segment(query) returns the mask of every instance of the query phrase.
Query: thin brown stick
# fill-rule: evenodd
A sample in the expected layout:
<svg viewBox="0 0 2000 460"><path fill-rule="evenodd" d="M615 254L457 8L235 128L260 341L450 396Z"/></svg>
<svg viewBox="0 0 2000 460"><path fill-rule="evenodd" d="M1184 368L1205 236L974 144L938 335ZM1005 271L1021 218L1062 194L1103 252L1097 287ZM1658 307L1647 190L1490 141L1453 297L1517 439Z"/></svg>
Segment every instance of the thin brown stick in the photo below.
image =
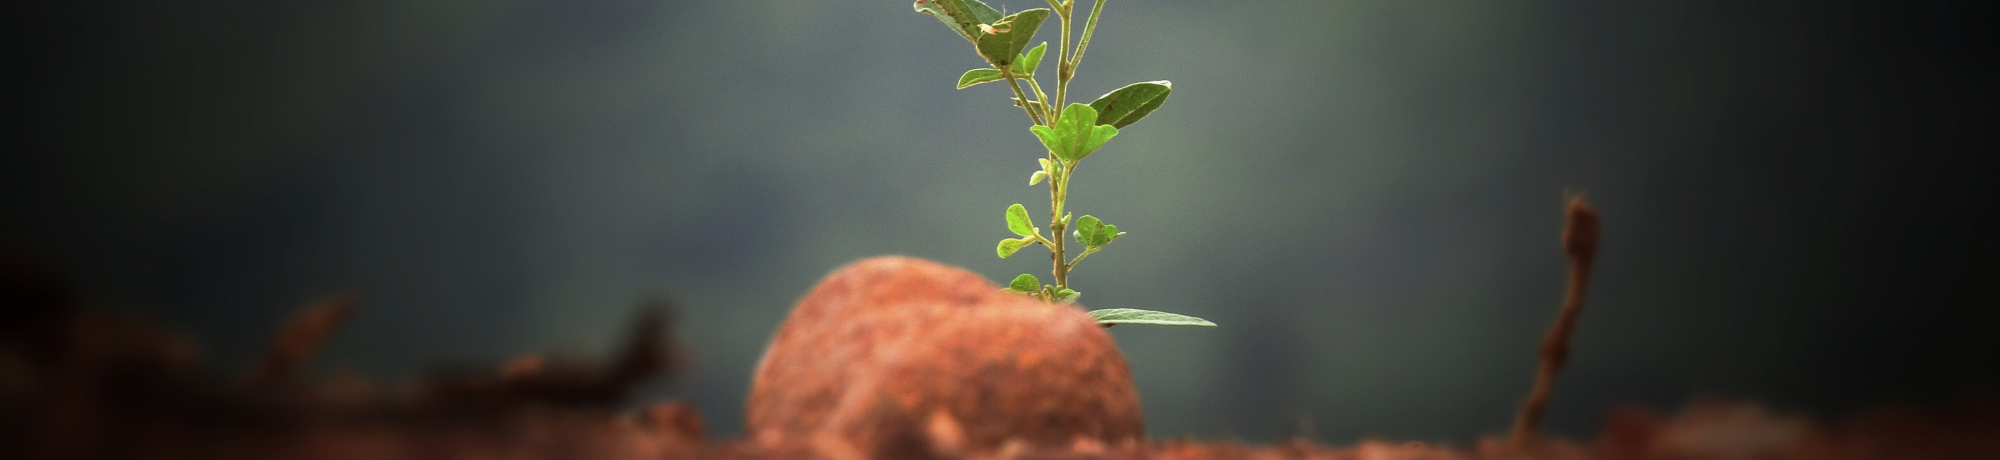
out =
<svg viewBox="0 0 2000 460"><path fill-rule="evenodd" d="M1570 268L1567 295L1555 323L1543 338L1540 348L1541 362L1535 383L1529 396L1519 411L1512 436L1514 446L1526 448L1539 438L1539 427L1555 377L1565 364L1570 350L1569 341L1583 306L1593 259L1598 246L1599 221L1597 213L1585 202L1582 193L1569 198L1566 210L1566 223L1562 236L1562 246L1570 261Z"/></svg>

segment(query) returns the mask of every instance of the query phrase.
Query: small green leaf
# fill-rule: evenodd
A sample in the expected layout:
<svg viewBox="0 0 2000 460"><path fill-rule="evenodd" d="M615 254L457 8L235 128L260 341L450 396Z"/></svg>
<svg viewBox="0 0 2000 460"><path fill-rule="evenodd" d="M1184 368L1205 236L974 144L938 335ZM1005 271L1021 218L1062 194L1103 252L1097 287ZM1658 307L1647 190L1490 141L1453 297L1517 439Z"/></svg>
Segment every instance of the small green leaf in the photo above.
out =
<svg viewBox="0 0 2000 460"><path fill-rule="evenodd" d="M981 68L969 70L961 76L957 84L957 89L961 89L978 84L1000 80L1003 78L1001 73L998 69L988 68Z"/></svg>
<svg viewBox="0 0 2000 460"><path fill-rule="evenodd" d="M1104 224L1095 216L1085 215L1078 220L1075 235L1078 241L1083 243L1087 247L1098 247L1107 244L1117 236L1116 227Z"/></svg>
<svg viewBox="0 0 2000 460"><path fill-rule="evenodd" d="M1032 186L1037 184L1048 176L1045 171L1036 171L1031 174L1029 185Z"/></svg>
<svg viewBox="0 0 2000 460"><path fill-rule="evenodd" d="M1148 115L1163 104L1172 91L1171 81L1161 81L1134 83L1105 94L1089 105L1098 112L1096 123L1109 125L1119 128L1125 127Z"/></svg>
<svg viewBox="0 0 2000 460"><path fill-rule="evenodd" d="M1053 174L1057 170L1052 167L1052 163L1046 158L1038 158L1037 160L1042 169Z"/></svg>
<svg viewBox="0 0 2000 460"><path fill-rule="evenodd" d="M1123 308L1097 310L1088 312L1100 324L1108 325L1123 324L1146 324L1157 325L1217 327L1215 323L1197 317L1163 312Z"/></svg>
<svg viewBox="0 0 2000 460"><path fill-rule="evenodd" d="M996 252L1000 258L1007 258L1029 244L1032 240L1022 239L1002 239L996 248Z"/></svg>
<svg viewBox="0 0 2000 460"><path fill-rule="evenodd" d="M1067 106L1053 126L1036 125L1029 129L1060 159L1070 162L1078 161L1100 148L1119 133L1116 127L1108 125L1093 124L1098 117L1095 109L1081 103L1074 103Z"/></svg>
<svg viewBox="0 0 2000 460"><path fill-rule="evenodd" d="M1017 76L1032 77L1044 56L1047 42L1044 42L1029 50L1017 63L1016 68Z"/></svg>
<svg viewBox="0 0 2000 460"><path fill-rule="evenodd" d="M1101 231L1102 224L1100 220L1091 215L1087 215L1078 220L1073 232L1076 239L1087 247L1094 246L1098 245L1090 243Z"/></svg>
<svg viewBox="0 0 2000 460"><path fill-rule="evenodd" d="M913 5L914 11L933 15L966 39L975 43L982 32L978 28L978 24L989 24L1000 19L1000 13L979 0L917 0Z"/></svg>
<svg viewBox="0 0 2000 460"><path fill-rule="evenodd" d="M1041 24L1049 14L1051 10L1038 8L1019 12L986 24L984 28L975 28L981 32L975 39L978 53L996 67L1009 66L1017 59L1026 47ZM993 30L989 34L983 30Z"/></svg>
<svg viewBox="0 0 2000 460"><path fill-rule="evenodd" d="M1014 292L1025 293L1035 292L1039 290L1041 285L1038 279L1031 274L1022 274L1013 279L1005 290Z"/></svg>
<svg viewBox="0 0 2000 460"><path fill-rule="evenodd" d="M1057 301L1064 303L1075 303L1080 297L1081 293L1070 289L1065 288L1057 291L1055 294Z"/></svg>
<svg viewBox="0 0 2000 460"><path fill-rule="evenodd" d="M1005 214L1008 227L1011 232L1021 236L1028 236L1038 234L1037 229L1030 222L1028 214L1025 208L1022 204L1017 203L1008 207Z"/></svg>

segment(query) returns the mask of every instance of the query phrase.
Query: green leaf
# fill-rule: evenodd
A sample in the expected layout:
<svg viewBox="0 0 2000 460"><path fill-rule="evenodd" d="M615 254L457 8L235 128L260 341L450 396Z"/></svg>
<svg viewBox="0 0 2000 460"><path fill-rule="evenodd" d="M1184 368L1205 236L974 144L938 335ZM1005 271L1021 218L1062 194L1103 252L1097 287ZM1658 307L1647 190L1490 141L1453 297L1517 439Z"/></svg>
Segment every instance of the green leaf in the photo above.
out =
<svg viewBox="0 0 2000 460"><path fill-rule="evenodd" d="M990 24L1000 20L1002 16L1001 12L997 10L980 0L964 0L979 22Z"/></svg>
<svg viewBox="0 0 2000 460"><path fill-rule="evenodd" d="M1017 63L1016 68L1016 76L1032 77L1039 65L1045 53L1047 42L1044 42L1029 50Z"/></svg>
<svg viewBox="0 0 2000 460"><path fill-rule="evenodd" d="M1002 239L999 243L996 249L997 255L1002 258L1009 257L1032 242L1032 240L1026 239Z"/></svg>
<svg viewBox="0 0 2000 460"><path fill-rule="evenodd" d="M1057 291L1055 294L1057 301L1064 303L1075 303L1080 297L1081 293L1068 288L1064 288Z"/></svg>
<svg viewBox="0 0 2000 460"><path fill-rule="evenodd" d="M1038 279L1031 274L1022 274L1013 279L1005 290L1014 292L1025 293L1035 292L1039 290L1041 285Z"/></svg>
<svg viewBox="0 0 2000 460"><path fill-rule="evenodd" d="M1090 104L1099 113L1095 121L1100 124L1108 124L1118 128L1123 128L1146 116L1163 104L1172 91L1171 81L1161 81L1134 83L1105 94Z"/></svg>
<svg viewBox="0 0 2000 460"><path fill-rule="evenodd" d="M1086 215L1077 221L1076 229L1074 231L1075 238L1087 247L1101 246L1107 241L1103 236L1103 225L1101 220L1090 215Z"/></svg>
<svg viewBox="0 0 2000 460"><path fill-rule="evenodd" d="M1031 174L1029 185L1032 186L1037 184L1048 176L1045 171L1036 171Z"/></svg>
<svg viewBox="0 0 2000 460"><path fill-rule="evenodd" d="M1107 142L1118 134L1117 128L1109 125L1099 125L1094 123L1098 117L1095 109L1081 103L1073 103L1064 109L1054 126L1035 125L1029 129L1060 159L1070 162L1078 161L1100 148Z"/></svg>
<svg viewBox="0 0 2000 460"><path fill-rule="evenodd" d="M1122 308L1096 310L1088 312L1100 324L1108 325L1123 324L1145 324L1158 325L1218 327L1215 323L1197 317L1156 311Z"/></svg>
<svg viewBox="0 0 2000 460"><path fill-rule="evenodd" d="M1039 8L1022 11L988 24L988 28L992 33L981 32L975 40L979 54L996 67L1010 66L1028 45L1037 29L1050 13L1048 9Z"/></svg>
<svg viewBox="0 0 2000 460"><path fill-rule="evenodd" d="M1052 163L1046 158L1037 158L1038 163L1044 171L1050 172L1052 174L1057 170L1052 167Z"/></svg>
<svg viewBox="0 0 2000 460"><path fill-rule="evenodd" d="M918 0L912 5L915 11L932 15L937 18L969 41L976 43L981 31L976 27L980 24L989 24L1000 19L1000 13L979 0Z"/></svg>
<svg viewBox="0 0 2000 460"><path fill-rule="evenodd" d="M1001 73L998 69L988 68L981 68L969 70L961 76L957 84L957 89L961 89L978 84L1000 80L1003 78Z"/></svg>
<svg viewBox="0 0 2000 460"><path fill-rule="evenodd" d="M1038 229L1031 224L1027 212L1022 204L1016 203L1007 208L1005 215L1008 228L1014 233L1021 236L1030 236L1038 233Z"/></svg>
<svg viewBox="0 0 2000 460"><path fill-rule="evenodd" d="M1087 247L1096 247L1103 246L1119 236L1115 226L1103 224L1100 219L1089 215L1078 218L1075 234L1078 241L1083 243Z"/></svg>

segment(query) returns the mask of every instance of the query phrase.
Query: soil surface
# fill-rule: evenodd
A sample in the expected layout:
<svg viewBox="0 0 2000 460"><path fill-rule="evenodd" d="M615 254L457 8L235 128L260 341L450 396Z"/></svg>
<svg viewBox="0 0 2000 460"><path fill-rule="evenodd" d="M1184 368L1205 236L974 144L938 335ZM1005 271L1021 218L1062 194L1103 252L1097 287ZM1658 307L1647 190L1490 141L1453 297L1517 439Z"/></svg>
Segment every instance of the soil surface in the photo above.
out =
<svg viewBox="0 0 2000 460"><path fill-rule="evenodd" d="M756 375L747 408L748 438L708 440L701 415L685 403L669 401L623 410L630 389L650 378L671 378L678 369L663 306L641 316L623 349L608 359L530 355L486 368L440 371L411 382L384 386L353 375L306 381L293 374L355 305L340 296L310 305L282 329L267 359L235 379L205 371L193 340L149 322L91 306L49 264L0 256L0 419L0 457L34 459L832 459L886 458L1043 459L2000 459L2000 399L1971 399L1938 411L1884 406L1831 424L1771 413L1750 402L1700 402L1667 417L1633 409L1608 415L1595 442L1542 439L1519 445L1494 436L1464 447L1371 440L1346 447L1301 440L1262 446L1223 442L1144 439L1138 402L1124 361L1105 332L1074 307L1047 305L1007 293L965 270L908 258L872 258L837 271L809 292L780 328Z"/></svg>

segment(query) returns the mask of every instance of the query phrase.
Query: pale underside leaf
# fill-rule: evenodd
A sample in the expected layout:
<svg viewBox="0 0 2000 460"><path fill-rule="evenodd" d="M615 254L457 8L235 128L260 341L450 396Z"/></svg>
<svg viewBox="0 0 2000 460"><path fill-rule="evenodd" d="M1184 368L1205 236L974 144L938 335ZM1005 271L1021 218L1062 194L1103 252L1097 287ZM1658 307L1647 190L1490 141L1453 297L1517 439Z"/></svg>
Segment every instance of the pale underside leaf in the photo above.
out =
<svg viewBox="0 0 2000 460"><path fill-rule="evenodd" d="M1196 317L1164 312L1124 308L1095 310L1087 313L1100 324L1110 325L1123 324L1139 324L1183 326L1218 327L1215 323Z"/></svg>

